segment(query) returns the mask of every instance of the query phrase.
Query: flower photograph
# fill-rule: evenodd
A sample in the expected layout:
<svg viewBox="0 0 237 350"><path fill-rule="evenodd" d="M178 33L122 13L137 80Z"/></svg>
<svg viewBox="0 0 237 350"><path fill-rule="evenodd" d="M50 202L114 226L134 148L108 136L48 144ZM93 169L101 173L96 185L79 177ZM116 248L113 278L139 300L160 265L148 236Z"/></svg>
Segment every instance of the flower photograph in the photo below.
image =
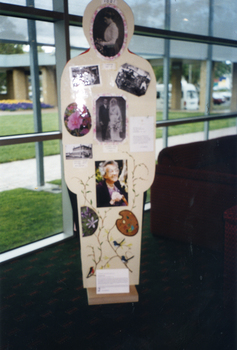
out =
<svg viewBox="0 0 237 350"><path fill-rule="evenodd" d="M98 226L99 220L98 215L90 208L86 206L82 206L84 207L81 207L81 213L82 231L82 236L84 237L91 236L96 230Z"/></svg>
<svg viewBox="0 0 237 350"><path fill-rule="evenodd" d="M74 136L83 136L87 134L90 131L91 127L91 116L89 112L89 111L85 105L81 105L80 109L76 102L69 104L65 111L64 116L64 120L65 126L69 133Z"/></svg>

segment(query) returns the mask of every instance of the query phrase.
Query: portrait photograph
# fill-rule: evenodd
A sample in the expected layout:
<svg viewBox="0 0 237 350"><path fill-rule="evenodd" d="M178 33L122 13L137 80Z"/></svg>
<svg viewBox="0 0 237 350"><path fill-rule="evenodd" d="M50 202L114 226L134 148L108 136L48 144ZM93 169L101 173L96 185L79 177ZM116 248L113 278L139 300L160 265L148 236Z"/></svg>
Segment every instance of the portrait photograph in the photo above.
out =
<svg viewBox="0 0 237 350"><path fill-rule="evenodd" d="M120 96L100 96L96 101L96 139L101 142L109 142L113 143L122 142L126 137L126 102L124 98Z"/></svg>
<svg viewBox="0 0 237 350"><path fill-rule="evenodd" d="M127 160L108 160L104 161L95 161L96 186L96 191L97 207L109 207L128 206L128 188L127 183L128 177Z"/></svg>
<svg viewBox="0 0 237 350"><path fill-rule="evenodd" d="M105 7L100 10L95 17L93 24L93 38L95 47L100 54L106 57L112 57L117 55L120 51L123 45L124 41L124 23L122 17L118 11L111 7Z"/></svg>

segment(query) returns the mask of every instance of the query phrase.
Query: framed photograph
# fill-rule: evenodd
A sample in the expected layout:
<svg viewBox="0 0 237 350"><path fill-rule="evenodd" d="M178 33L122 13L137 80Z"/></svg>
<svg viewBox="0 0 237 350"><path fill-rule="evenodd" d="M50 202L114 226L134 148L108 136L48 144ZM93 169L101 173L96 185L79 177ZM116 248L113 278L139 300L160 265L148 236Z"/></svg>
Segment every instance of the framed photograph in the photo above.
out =
<svg viewBox="0 0 237 350"><path fill-rule="evenodd" d="M80 137L85 135L90 131L91 127L91 116L89 111L85 105L78 106L78 104L74 102L68 105L64 113L64 123L67 130L72 136L78 136Z"/></svg>
<svg viewBox="0 0 237 350"><path fill-rule="evenodd" d="M96 189L97 207L109 207L128 206L128 192L127 181L128 173L127 164L127 160L109 160L105 161L95 161L96 183Z"/></svg>
<svg viewBox="0 0 237 350"><path fill-rule="evenodd" d="M151 78L149 72L147 72L139 68L129 64L125 63L125 64L121 66L118 72L116 79L116 84L118 88L126 91L137 96L141 96L145 94L149 85Z"/></svg>
<svg viewBox="0 0 237 350"><path fill-rule="evenodd" d="M95 66L79 66L71 67L71 75L72 87L75 89L79 87L80 86L88 86L101 84L100 83L99 69L98 65L93 65Z"/></svg>
<svg viewBox="0 0 237 350"><path fill-rule="evenodd" d="M67 144L69 145L65 145L65 150L66 158L67 160L74 159L91 159L92 157L92 144Z"/></svg>
<svg viewBox="0 0 237 350"><path fill-rule="evenodd" d="M125 28L126 24L122 14L117 8L108 6L109 7L103 7L97 11L93 19L92 28L94 47L102 56L112 58L119 54L124 45L125 35L124 37Z"/></svg>
<svg viewBox="0 0 237 350"><path fill-rule="evenodd" d="M120 96L100 96L96 101L96 139L101 142L108 142L115 143L122 142L126 137L126 102L124 98Z"/></svg>

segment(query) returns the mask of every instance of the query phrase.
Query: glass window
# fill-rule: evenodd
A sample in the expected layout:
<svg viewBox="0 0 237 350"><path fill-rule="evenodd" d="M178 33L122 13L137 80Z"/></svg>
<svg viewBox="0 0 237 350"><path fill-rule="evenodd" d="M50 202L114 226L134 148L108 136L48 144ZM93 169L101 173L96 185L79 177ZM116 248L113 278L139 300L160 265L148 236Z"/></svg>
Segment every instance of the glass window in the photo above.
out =
<svg viewBox="0 0 237 350"><path fill-rule="evenodd" d="M2 156L10 155L8 159L1 157L0 171L1 175L0 200L1 247L0 253L47 237L63 231L62 217L61 173L60 160L60 155L44 157L45 178L46 184L41 188L37 186L36 173L36 161L33 154L28 154L28 149L34 149L34 143L29 144L0 147ZM21 161L16 159L22 158L21 154L25 157L30 157L30 159ZM44 149L48 149L50 140L44 143ZM15 159L12 159L13 154Z"/></svg>
<svg viewBox="0 0 237 350"><path fill-rule="evenodd" d="M54 45L55 43L54 34L54 30L53 23L38 21L36 21L37 37L37 42L40 43Z"/></svg>
<svg viewBox="0 0 237 350"><path fill-rule="evenodd" d="M135 25L137 25L156 28L164 28L164 22L165 4L165 0L153 0L149 1L143 0L128 0L127 2L128 4L131 8L133 12ZM144 8L145 10L145 17L144 14Z"/></svg>
<svg viewBox="0 0 237 350"><path fill-rule="evenodd" d="M86 7L90 1L88 0L80 0L80 4L78 1L72 0L68 0L69 9L69 13L73 15L83 16L84 12Z"/></svg>
<svg viewBox="0 0 237 350"><path fill-rule="evenodd" d="M193 59L205 60L207 57L207 45L205 44L199 44L190 42L174 40L170 40L170 54L172 58Z"/></svg>
<svg viewBox="0 0 237 350"><path fill-rule="evenodd" d="M234 62L236 61L237 53L237 48L228 47L216 45L213 45L213 60L216 61L222 61L226 60Z"/></svg>
<svg viewBox="0 0 237 350"><path fill-rule="evenodd" d="M16 5L26 6L26 0L4 0L1 2L9 4Z"/></svg>
<svg viewBox="0 0 237 350"><path fill-rule="evenodd" d="M15 40L26 41L28 40L28 36L27 21L28 20L14 17L10 17L0 16L1 29L0 34L0 39L11 40Z"/></svg>
<svg viewBox="0 0 237 350"><path fill-rule="evenodd" d="M144 0L128 0L127 3L132 9L133 11L135 25L139 25L144 26L158 28L164 28L164 18L165 0L152 0L148 2ZM86 7L89 2L88 0L81 0L79 6L77 1L73 0L69 0L69 13L75 15L83 16ZM144 6L146 9L146 16L144 16Z"/></svg>
<svg viewBox="0 0 237 350"><path fill-rule="evenodd" d="M38 8L48 10L52 10L52 0L34 0L35 2L35 7ZM17 5L26 6L26 0L4 0L3 3L5 3L13 5Z"/></svg>
<svg viewBox="0 0 237 350"><path fill-rule="evenodd" d="M53 0L35 0L35 7L38 8L48 10L53 10L52 1Z"/></svg>
<svg viewBox="0 0 237 350"><path fill-rule="evenodd" d="M204 0L195 1L183 0L171 0L171 30L184 32L197 34L208 35L208 22L209 12L208 1Z"/></svg>
<svg viewBox="0 0 237 350"><path fill-rule="evenodd" d="M153 38L144 36L133 35L133 37L132 37L129 45L129 49L133 52L149 60L153 58L157 58L161 57L164 53L164 40L162 39Z"/></svg>
<svg viewBox="0 0 237 350"><path fill-rule="evenodd" d="M70 35L70 43L71 47L80 48L82 48L83 51L89 48L89 44L84 34L83 28L79 27L71 26L69 27Z"/></svg>
<svg viewBox="0 0 237 350"><path fill-rule="evenodd" d="M225 38L232 39L236 40L237 26L236 18L237 16L237 5L236 1L228 0L223 1L221 0L215 0L214 3L213 29L213 36Z"/></svg>

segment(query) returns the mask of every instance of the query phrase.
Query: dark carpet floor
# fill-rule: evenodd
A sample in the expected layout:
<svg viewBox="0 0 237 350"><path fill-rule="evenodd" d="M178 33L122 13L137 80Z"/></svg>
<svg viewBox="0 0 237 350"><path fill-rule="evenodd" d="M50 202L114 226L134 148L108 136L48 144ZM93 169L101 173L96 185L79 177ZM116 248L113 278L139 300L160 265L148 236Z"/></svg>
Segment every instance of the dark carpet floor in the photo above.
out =
<svg viewBox="0 0 237 350"><path fill-rule="evenodd" d="M180 350L230 350L235 349L235 316L234 307L226 308L223 303L223 255L181 243L153 237L149 229L149 212L146 212L144 220L141 259L141 273L140 284L137 288L139 295L139 303L88 306L86 291L82 286L79 244L77 238L70 239L60 244L48 247L39 251L1 265L1 350L53 349L112 350L120 349L129 350L143 349Z"/></svg>

